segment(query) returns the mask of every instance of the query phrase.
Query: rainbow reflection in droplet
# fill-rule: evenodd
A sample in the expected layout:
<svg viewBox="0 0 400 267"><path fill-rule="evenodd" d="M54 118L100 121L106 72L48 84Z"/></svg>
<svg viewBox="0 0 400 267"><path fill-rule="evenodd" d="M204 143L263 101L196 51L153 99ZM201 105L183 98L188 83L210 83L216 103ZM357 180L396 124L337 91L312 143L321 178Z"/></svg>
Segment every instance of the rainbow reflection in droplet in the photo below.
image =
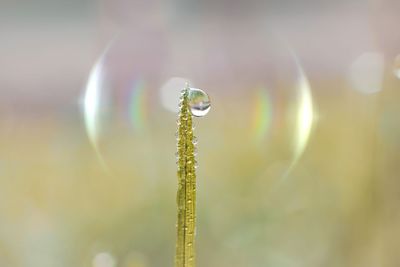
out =
<svg viewBox="0 0 400 267"><path fill-rule="evenodd" d="M200 89L196 88L190 88L188 97L189 101L189 106L191 114L196 117L202 117L206 115L209 111L211 107L211 102L209 97L207 93Z"/></svg>

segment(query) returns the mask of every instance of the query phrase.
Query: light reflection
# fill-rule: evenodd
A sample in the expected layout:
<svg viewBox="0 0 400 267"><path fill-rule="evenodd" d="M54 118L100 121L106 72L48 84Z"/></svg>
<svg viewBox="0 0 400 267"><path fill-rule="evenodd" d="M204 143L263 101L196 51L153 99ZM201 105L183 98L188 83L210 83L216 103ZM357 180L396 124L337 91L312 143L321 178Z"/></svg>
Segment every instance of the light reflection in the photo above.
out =
<svg viewBox="0 0 400 267"><path fill-rule="evenodd" d="M400 78L400 54L396 56L393 64L393 73L399 80Z"/></svg>
<svg viewBox="0 0 400 267"><path fill-rule="evenodd" d="M358 57L352 64L350 68L349 75L349 80L352 88L362 93L367 94L371 94L376 93L382 90L384 70L384 57L382 53L374 52L368 52L370 53L365 53Z"/></svg>
<svg viewBox="0 0 400 267"><path fill-rule="evenodd" d="M145 84L143 80L138 80L133 83L132 89L130 93L128 109L129 115L129 120L134 130L139 131L145 127L145 123L147 115L147 109L146 102L147 104L147 99L145 88Z"/></svg>
<svg viewBox="0 0 400 267"><path fill-rule="evenodd" d="M149 111L148 98L148 83L140 77L136 77L128 86L120 86L113 75L113 72L106 66L111 56L109 52L114 46L115 38L109 44L92 68L84 91L82 105L84 122L88 138L94 149L97 157L104 170L109 174L113 173L110 167L103 156L100 146L101 142L105 140L105 134L114 131L115 128L127 126L131 128L135 133L141 132L145 129L148 118ZM120 123L122 118L122 124Z"/></svg>
<svg viewBox="0 0 400 267"><path fill-rule="evenodd" d="M301 67L298 64L299 74L297 85L298 90L299 94L299 105L297 111L297 115L296 130L294 152L295 150L294 163L296 163L299 158L303 153L309 140L310 135L313 124L314 118L314 110L313 103L310 86L308 80L305 75Z"/></svg>
<svg viewBox="0 0 400 267"><path fill-rule="evenodd" d="M99 150L99 140L101 129L101 119L100 117L102 108L101 106L106 104L105 101L107 101L107 97L104 97L105 91L104 93L105 88L104 87L108 86L107 83L106 73L104 61L105 61L105 56L109 49L110 45L100 57L96 63L91 70L87 84L85 89L83 105L84 120L87 134L89 139L104 170L108 173L110 173L110 170Z"/></svg>
<svg viewBox="0 0 400 267"><path fill-rule="evenodd" d="M266 89L261 86L256 92L254 109L253 122L253 133L257 141L261 141L265 136L268 132L271 125L272 115L272 103L269 95Z"/></svg>
<svg viewBox="0 0 400 267"><path fill-rule="evenodd" d="M93 267L115 267L116 265L116 261L115 259L110 253L106 252L102 252L97 254L96 254L93 259L92 264Z"/></svg>
<svg viewBox="0 0 400 267"><path fill-rule="evenodd" d="M104 57L102 56L94 66L91 71L88 82L86 88L84 99L84 116L86 129L90 140L95 147L97 144L99 134L99 130L98 126L99 122L99 116L98 118L100 103L100 87L102 86L104 79L104 67L103 63Z"/></svg>
<svg viewBox="0 0 400 267"><path fill-rule="evenodd" d="M315 118L316 118L310 84L308 79L303 69L299 59L293 49L292 50L288 44L287 46L289 50L296 65L297 73L297 77L295 86L298 93L297 97L298 105L296 111L296 118L294 146L294 156L292 161L283 178L284 181L286 176L287 177L300 158L303 154L306 147L308 143Z"/></svg>
<svg viewBox="0 0 400 267"><path fill-rule="evenodd" d="M183 78L179 77L174 77L170 79L160 88L160 101L163 107L168 110L172 112L177 113L179 108L178 109L179 103L180 95L183 88L185 88L187 82L189 82L190 83L188 79Z"/></svg>
<svg viewBox="0 0 400 267"><path fill-rule="evenodd" d="M275 191L288 179L289 175L293 169L296 165L303 154L308 144L312 129L315 118L316 118L313 101L310 84L304 71L296 55L291 51L293 57L295 61L297 69L297 80L295 86L298 93L297 97L297 101L298 105L295 110L296 120L295 127L295 131L293 147L294 155L289 166L284 173L281 178L277 182L271 189L271 191Z"/></svg>

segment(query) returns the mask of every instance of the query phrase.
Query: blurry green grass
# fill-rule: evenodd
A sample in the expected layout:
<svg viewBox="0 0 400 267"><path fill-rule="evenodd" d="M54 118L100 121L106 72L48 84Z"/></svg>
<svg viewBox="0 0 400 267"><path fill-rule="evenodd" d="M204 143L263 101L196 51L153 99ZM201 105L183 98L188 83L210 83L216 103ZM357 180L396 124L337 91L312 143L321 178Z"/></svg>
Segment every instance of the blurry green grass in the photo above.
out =
<svg viewBox="0 0 400 267"><path fill-rule="evenodd" d="M335 98L329 95L316 95L320 115L306 151L283 184L271 191L287 169L291 159L287 144L291 133L285 130L261 144L254 143L249 136L248 128L240 126L248 116L242 113L230 114L234 119L230 121L216 115L204 121L197 121L199 138L198 235L198 266L222 267L263 266L287 267L308 266L395 266L399 259L393 248L398 246L399 231L396 226L400 216L396 210L398 182L395 178L399 171L396 139L389 139L380 125L384 111L398 112L397 101L391 100L400 93L388 90L379 96L364 97L344 90L338 91ZM0 241L0 266L50 266L92 266L92 256L101 251L109 251L121 267L173 266L176 210L175 203L176 181L174 123L175 117L167 115L153 125L149 134L132 137L129 132L115 132L100 144L100 151L111 170L111 174L104 171L79 122L67 122L52 117L36 119L22 118L6 131L1 132Z"/></svg>

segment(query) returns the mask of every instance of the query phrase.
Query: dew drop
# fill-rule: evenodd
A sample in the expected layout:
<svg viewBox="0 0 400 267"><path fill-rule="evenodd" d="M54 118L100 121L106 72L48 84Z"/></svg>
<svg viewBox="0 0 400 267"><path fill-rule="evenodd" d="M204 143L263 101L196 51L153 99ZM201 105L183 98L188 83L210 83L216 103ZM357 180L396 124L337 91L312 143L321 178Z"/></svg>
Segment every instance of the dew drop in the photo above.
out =
<svg viewBox="0 0 400 267"><path fill-rule="evenodd" d="M193 140L192 141L193 145L197 145L198 143L198 138L195 136L193 136Z"/></svg>
<svg viewBox="0 0 400 267"><path fill-rule="evenodd" d="M202 117L206 115L209 111L211 107L211 104L209 96L203 91L200 89L194 88L190 88L188 96L190 110L192 115L198 117Z"/></svg>

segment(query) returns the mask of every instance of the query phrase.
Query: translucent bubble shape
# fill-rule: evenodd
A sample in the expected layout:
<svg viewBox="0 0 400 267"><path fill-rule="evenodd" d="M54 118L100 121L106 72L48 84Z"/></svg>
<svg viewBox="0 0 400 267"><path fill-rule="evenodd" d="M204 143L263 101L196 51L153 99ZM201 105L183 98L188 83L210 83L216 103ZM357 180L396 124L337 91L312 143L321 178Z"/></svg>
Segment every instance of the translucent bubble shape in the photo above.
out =
<svg viewBox="0 0 400 267"><path fill-rule="evenodd" d="M230 257L219 256L218 246L211 242L205 245L210 248L204 257L217 260L208 261L200 255L198 260L209 266L220 266L224 262L229 266L243 258L248 266L282 265L264 260L265 251L273 251L265 244L271 244L270 234L274 233L278 240L287 234L286 227L280 224L269 224L272 213L286 219L294 202L300 209L315 202L312 198L313 183L295 175L304 170L302 156L306 153L315 120L314 100L308 79L294 52L258 23L213 21L208 24L201 20L190 23L186 20L138 27L129 27L129 31L122 32L112 41L101 55L92 70L84 96L83 107L86 129L100 163L112 176L112 180L118 188L113 191L129 200L130 206L123 209L133 214L126 222L129 235L129 243L144 254L150 265L161 266L173 257L173 235L171 226L175 225L177 179L174 137L180 94L188 81L192 88L200 88L208 93L212 99L213 111L208 114L206 119L192 118L198 140L198 154L196 158L201 166L196 172L198 188L199 217L209 221L213 233L220 233L217 240L230 240L232 246L221 252ZM207 99L202 93L199 98L193 98L194 105L191 111L193 115L201 115L209 108ZM155 259L149 249L154 250L157 245L163 251L171 251ZM308 236L296 230L288 239L307 240ZM232 249L240 252L245 248L244 252L238 256L231 253ZM200 219L199 226L203 231L211 231L204 228ZM298 202L301 197L307 198ZM132 222L135 226L132 232Z"/></svg>
<svg viewBox="0 0 400 267"><path fill-rule="evenodd" d="M211 107L211 103L209 97L203 90L195 88L190 88L188 97L189 99L189 104L188 102L190 109L192 115L198 117L202 117L206 115L209 111Z"/></svg>
<svg viewBox="0 0 400 267"><path fill-rule="evenodd" d="M205 89L213 97L215 111L210 119L193 122L202 124L198 139L209 144L202 147L199 160L210 161L207 170L216 175L230 175L220 172L224 169L235 170L230 166L247 167L252 170L245 173L248 178L276 179L287 175L300 159L307 146L315 116L315 112L311 90L306 76L294 52L272 34L264 29L234 32L222 26L215 28L202 27L187 29L175 24L173 28L164 29L144 28L139 31L127 31L121 33L111 41L92 69L84 95L83 108L87 133L103 166L111 172L130 173L154 179L160 179L159 173L174 176L173 135L181 90L188 81L192 88L190 104L192 116L202 117L210 110L210 98L200 88ZM269 174L276 165L282 166L279 173Z"/></svg>

